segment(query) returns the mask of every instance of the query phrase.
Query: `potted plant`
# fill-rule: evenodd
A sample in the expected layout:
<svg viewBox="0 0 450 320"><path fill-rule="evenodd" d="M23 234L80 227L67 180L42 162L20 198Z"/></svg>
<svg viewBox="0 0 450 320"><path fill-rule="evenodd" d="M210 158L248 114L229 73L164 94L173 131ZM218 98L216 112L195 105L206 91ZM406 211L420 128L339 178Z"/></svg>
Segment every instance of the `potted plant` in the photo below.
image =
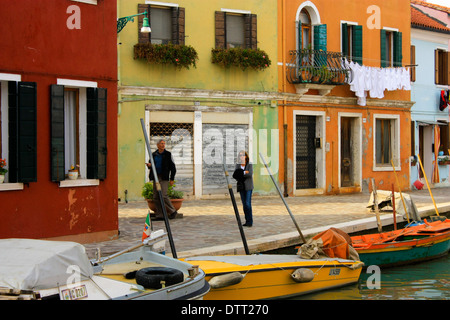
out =
<svg viewBox="0 0 450 320"><path fill-rule="evenodd" d="M5 168L6 166L6 160L4 159L0 159L0 183L3 183L5 178L5 174L9 171Z"/></svg>
<svg viewBox="0 0 450 320"><path fill-rule="evenodd" d="M73 166L72 164L71 169L68 170L68 177L70 180L74 180L78 179L79 171L79 165Z"/></svg>
<svg viewBox="0 0 450 320"><path fill-rule="evenodd" d="M168 196L171 201L172 204L177 212L181 207L182 203L184 199L184 194L182 191L174 190L176 186L175 182L173 185L169 185L168 192ZM153 200L153 182L148 182L144 184L142 191L142 195L146 200L150 209L154 212L155 212L156 206L155 202Z"/></svg>
<svg viewBox="0 0 450 320"><path fill-rule="evenodd" d="M438 159L438 164L441 165L446 165L450 164L450 156L444 155L446 156L439 156Z"/></svg>

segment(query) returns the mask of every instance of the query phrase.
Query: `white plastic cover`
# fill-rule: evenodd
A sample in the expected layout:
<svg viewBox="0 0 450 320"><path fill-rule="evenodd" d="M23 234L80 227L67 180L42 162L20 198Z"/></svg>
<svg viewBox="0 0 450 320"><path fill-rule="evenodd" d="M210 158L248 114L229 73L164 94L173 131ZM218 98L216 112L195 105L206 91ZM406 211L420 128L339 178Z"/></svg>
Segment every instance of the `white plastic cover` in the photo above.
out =
<svg viewBox="0 0 450 320"><path fill-rule="evenodd" d="M93 270L85 251L85 247L78 243L62 241L54 241L23 239L2 239L0 242L0 287L5 287L26 290L38 290L56 287L77 281L85 280L93 276Z"/></svg>

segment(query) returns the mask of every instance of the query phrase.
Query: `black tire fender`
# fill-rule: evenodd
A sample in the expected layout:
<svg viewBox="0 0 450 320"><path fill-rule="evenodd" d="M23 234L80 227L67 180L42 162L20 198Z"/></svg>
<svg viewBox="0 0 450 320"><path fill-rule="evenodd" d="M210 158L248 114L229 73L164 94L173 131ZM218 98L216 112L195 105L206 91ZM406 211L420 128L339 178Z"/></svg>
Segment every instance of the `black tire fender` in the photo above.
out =
<svg viewBox="0 0 450 320"><path fill-rule="evenodd" d="M158 289L162 288L161 281L165 281L165 287L172 285L182 282L184 280L184 276L183 272L173 268L165 267L149 267L147 268L143 268L136 272L136 283L143 286L145 288L154 289Z"/></svg>

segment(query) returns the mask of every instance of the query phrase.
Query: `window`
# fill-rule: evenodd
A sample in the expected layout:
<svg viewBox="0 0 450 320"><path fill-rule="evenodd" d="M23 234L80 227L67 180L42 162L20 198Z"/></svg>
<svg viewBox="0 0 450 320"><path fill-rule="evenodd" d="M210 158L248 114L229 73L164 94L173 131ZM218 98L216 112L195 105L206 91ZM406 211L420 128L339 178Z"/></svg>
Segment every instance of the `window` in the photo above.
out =
<svg viewBox="0 0 450 320"><path fill-rule="evenodd" d="M215 24L216 46L217 49L225 49L238 47L245 48L257 49L257 16L248 12L233 10L227 11L215 11Z"/></svg>
<svg viewBox="0 0 450 320"><path fill-rule="evenodd" d="M343 55L347 57L350 60L358 63L362 65L363 49L363 33L362 26L356 24L351 22L341 23L341 33L342 41L341 46Z"/></svg>
<svg viewBox="0 0 450 320"><path fill-rule="evenodd" d="M156 44L168 44L172 39L172 26L171 17L172 13L170 8L151 8L150 13L150 18L152 31L151 38L151 43Z"/></svg>
<svg viewBox="0 0 450 320"><path fill-rule="evenodd" d="M65 173L73 166L80 164L80 148L79 139L80 135L79 118L80 109L79 108L79 89L65 88L64 93L64 135L66 143L65 144ZM83 151L82 154L86 154Z"/></svg>
<svg viewBox="0 0 450 320"><path fill-rule="evenodd" d="M64 180L69 169L73 166L79 165L79 177L83 179L106 179L106 104L107 98L105 89L93 87L86 87L92 82L75 81L62 79L58 79L59 85L51 85L51 180L56 182Z"/></svg>
<svg viewBox="0 0 450 320"><path fill-rule="evenodd" d="M37 176L37 122L36 118L37 102L36 94L37 84L33 82L7 81L0 81L1 103L0 107L1 113L0 124L1 136L1 142L0 157L6 159L8 172L5 178L7 182L12 183L23 182L36 182ZM15 78L7 76L6 78Z"/></svg>
<svg viewBox="0 0 450 320"><path fill-rule="evenodd" d="M402 33L397 31L393 31L385 29L380 30L380 42L381 50L380 48L381 55L380 59L381 63L380 62L381 67L402 67Z"/></svg>
<svg viewBox="0 0 450 320"><path fill-rule="evenodd" d="M304 8L301 12L299 17L300 19L298 27L298 32L299 50L311 48L311 39L312 35L311 24L311 19L309 13Z"/></svg>
<svg viewBox="0 0 450 320"><path fill-rule="evenodd" d="M140 32L143 22L144 16L142 15L138 16L138 23L139 43L166 44L170 43L174 44L185 45L185 8L178 7L178 5L173 4L169 6L161 6L161 4L155 2L155 4L138 4L138 13L144 13L146 10L149 14L149 21L151 29L151 33L142 33Z"/></svg>
<svg viewBox="0 0 450 320"><path fill-rule="evenodd" d="M226 16L226 38L227 48L241 47L241 48L245 47L245 29L244 16L230 14Z"/></svg>
<svg viewBox="0 0 450 320"><path fill-rule="evenodd" d="M97 0L72 0L70 1L85 3L96 5L97 5Z"/></svg>
<svg viewBox="0 0 450 320"><path fill-rule="evenodd" d="M449 75L450 71L449 64L449 52L439 49L435 51L435 83L438 84L443 85L447 85L450 83L449 80Z"/></svg>
<svg viewBox="0 0 450 320"><path fill-rule="evenodd" d="M308 49L327 51L327 25L324 24L320 25L320 24L312 26L312 21L311 17L309 13L306 9L302 9L299 16L298 26L297 30L298 34L298 46L299 50Z"/></svg>
<svg viewBox="0 0 450 320"><path fill-rule="evenodd" d="M375 117L374 150L375 168L391 168L391 160L393 161L395 166L399 166L399 159L400 155L399 153L400 147L399 142L400 138L399 121L399 116L385 115L375 115Z"/></svg>
<svg viewBox="0 0 450 320"><path fill-rule="evenodd" d="M440 125L439 124L440 132L440 151L444 151L444 155L449 155L450 149L450 132L448 123Z"/></svg>

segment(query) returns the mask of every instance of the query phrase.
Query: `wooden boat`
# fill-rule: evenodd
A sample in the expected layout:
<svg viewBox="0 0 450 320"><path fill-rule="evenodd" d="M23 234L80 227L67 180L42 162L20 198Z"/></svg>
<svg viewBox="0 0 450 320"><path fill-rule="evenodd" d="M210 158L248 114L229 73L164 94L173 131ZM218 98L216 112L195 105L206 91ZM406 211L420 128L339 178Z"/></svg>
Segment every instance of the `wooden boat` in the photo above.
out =
<svg viewBox="0 0 450 320"><path fill-rule="evenodd" d="M409 264L432 259L448 254L450 247L450 219L443 221L425 222L394 231L372 234L351 237L352 245L358 253L365 266L376 265L381 267L385 267Z"/></svg>
<svg viewBox="0 0 450 320"><path fill-rule="evenodd" d="M23 239L6 239L0 241L0 299L107 300L111 299L124 300L152 300L201 299L209 290L209 285L205 280L205 275L203 271L192 265L150 250L153 242L148 241L146 245L141 244L106 258L95 261L89 261L84 246L74 242L50 241Z"/></svg>
<svg viewBox="0 0 450 320"><path fill-rule="evenodd" d="M205 272L207 280L210 284L211 288L210 292L204 296L204 300L243 300L284 298L352 284L358 281L361 271L362 263L357 261L336 258L314 259L303 259L296 255L263 255L212 256L192 257L183 260L198 266Z"/></svg>

